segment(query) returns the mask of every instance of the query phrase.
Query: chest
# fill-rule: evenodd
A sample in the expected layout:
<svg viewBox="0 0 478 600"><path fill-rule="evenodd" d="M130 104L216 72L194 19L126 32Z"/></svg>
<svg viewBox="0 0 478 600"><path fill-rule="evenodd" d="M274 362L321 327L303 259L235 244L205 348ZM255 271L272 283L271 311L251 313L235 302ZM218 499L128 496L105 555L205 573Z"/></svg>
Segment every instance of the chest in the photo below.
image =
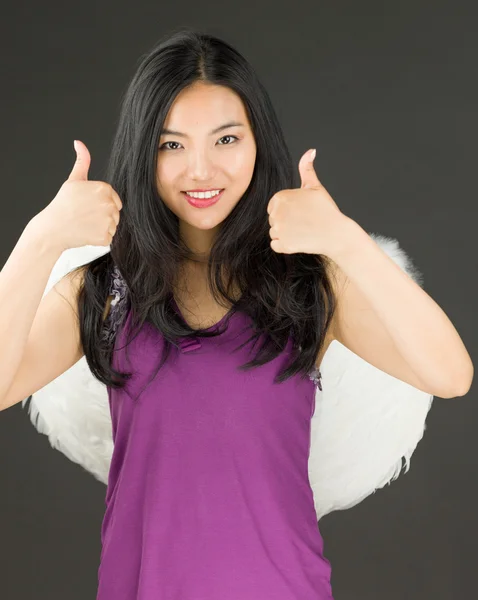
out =
<svg viewBox="0 0 478 600"><path fill-rule="evenodd" d="M204 280L197 278L193 280L189 280L187 285L181 286L174 294L174 298L180 310L184 320L192 329L208 328L219 322L229 311L232 306L223 306L216 302L213 297ZM320 368L324 356L334 338L331 332L332 328L328 329L323 346L317 356L315 363L316 368ZM113 296L109 296L107 300L104 316L105 319L107 316Z"/></svg>
<svg viewBox="0 0 478 600"><path fill-rule="evenodd" d="M184 320L194 329L211 327L220 321L229 311L231 307L225 308L214 301L210 294L205 293L201 296L182 296L179 300L176 296L175 299L181 311ZM315 365L319 370L324 356L333 340L331 332L333 328L329 328L325 337L324 343L316 358Z"/></svg>
<svg viewBox="0 0 478 600"><path fill-rule="evenodd" d="M225 307L217 303L210 294L205 293L202 295L182 295L175 294L175 300L181 312L182 317L189 326L194 329L204 328L208 328L219 322L229 311L231 306Z"/></svg>
<svg viewBox="0 0 478 600"><path fill-rule="evenodd" d="M183 267L178 278L178 284L175 288L174 293L174 299L178 307L185 322L193 329L208 328L219 322L231 310L231 304L222 305L215 300L207 281L207 276L204 267L196 265ZM239 291L236 285L234 286L233 297L238 298Z"/></svg>

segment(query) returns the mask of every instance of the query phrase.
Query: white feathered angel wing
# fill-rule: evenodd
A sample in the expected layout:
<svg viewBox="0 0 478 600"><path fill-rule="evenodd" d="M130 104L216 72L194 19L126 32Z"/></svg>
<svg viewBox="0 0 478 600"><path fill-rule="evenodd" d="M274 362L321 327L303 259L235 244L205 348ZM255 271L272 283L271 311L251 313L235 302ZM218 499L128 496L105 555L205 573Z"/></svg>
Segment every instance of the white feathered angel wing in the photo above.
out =
<svg viewBox="0 0 478 600"><path fill-rule="evenodd" d="M309 464L309 475L318 519L334 510L350 508L398 476L402 466L402 457L406 459L408 471L411 456L424 433L426 416L431 406L433 397L375 368L335 340L326 352L321 365L323 392L317 388L315 409L311 424L311 442ZM53 448L57 449L106 484L113 450L111 418L106 387L93 376L83 356L78 362L56 379L32 395L29 407L30 418L39 432L47 435ZM106 253L110 247L87 246L64 251L53 269L44 294L67 272ZM421 275L394 239L371 234L371 236L390 257L416 281L421 284ZM22 402L23 408L28 399Z"/></svg>
<svg viewBox="0 0 478 600"><path fill-rule="evenodd" d="M406 463L406 472L410 467L410 459L426 428L425 421L433 400L433 396L383 372L361 358L335 339L330 345L321 363L322 391L317 388L315 409L311 423L311 444L309 460L309 480L313 491L315 507L318 519L335 510L348 509L360 502L375 491L398 477L402 468L402 457ZM422 277L407 255L393 238L371 234L372 239L415 281L422 286Z"/></svg>

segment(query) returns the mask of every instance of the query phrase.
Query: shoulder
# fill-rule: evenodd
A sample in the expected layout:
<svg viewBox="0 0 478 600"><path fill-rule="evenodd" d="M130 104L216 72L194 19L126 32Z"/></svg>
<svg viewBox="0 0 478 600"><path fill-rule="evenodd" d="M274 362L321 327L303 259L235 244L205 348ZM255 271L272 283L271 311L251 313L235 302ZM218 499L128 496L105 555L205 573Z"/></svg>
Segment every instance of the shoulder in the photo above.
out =
<svg viewBox="0 0 478 600"><path fill-rule="evenodd" d="M337 308L338 308L339 300L343 292L344 287L346 284L347 279L342 269L333 260L328 258L326 264L326 272L334 301L334 310L327 334L330 341L336 339L335 335L338 316L339 314Z"/></svg>
<svg viewBox="0 0 478 600"><path fill-rule="evenodd" d="M55 284L54 289L58 292L67 291L70 298L78 303L79 294L83 286L87 264L80 267L77 267L65 274L63 278Z"/></svg>
<svg viewBox="0 0 478 600"><path fill-rule="evenodd" d="M85 275L89 265L88 263L70 271L70 272L65 275L65 282L71 287L74 294L77 299L80 291L84 284ZM115 297L115 289L117 289L119 294L119 286L115 285L114 276L118 277L119 273L120 272L114 271L111 277L109 293L107 297L105 307L101 321L105 321L110 311L111 304Z"/></svg>
<svg viewBox="0 0 478 600"><path fill-rule="evenodd" d="M347 280L345 274L333 260L327 257L325 264L325 269L326 273L334 300L334 311L330 323L326 332L324 342L316 360L316 367L319 368L323 358L329 347L332 342L337 339L337 321L340 314L338 310L339 299L342 293ZM325 300L328 309L330 308L326 296Z"/></svg>

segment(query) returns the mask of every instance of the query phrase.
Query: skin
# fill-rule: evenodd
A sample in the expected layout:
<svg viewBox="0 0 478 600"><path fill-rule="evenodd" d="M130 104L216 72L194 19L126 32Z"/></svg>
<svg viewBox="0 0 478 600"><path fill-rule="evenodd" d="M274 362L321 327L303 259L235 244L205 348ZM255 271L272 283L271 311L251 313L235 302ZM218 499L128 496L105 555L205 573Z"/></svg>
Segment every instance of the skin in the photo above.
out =
<svg viewBox="0 0 478 600"><path fill-rule="evenodd" d="M224 220L240 200L251 182L256 158L256 144L243 102L233 90L224 86L196 82L178 95L167 116L163 128L184 133L186 137L164 133L160 137L157 166L157 187L163 201L178 218L180 236L201 262L205 263L215 236ZM225 189L220 200L208 208L196 208L188 203L182 191L202 188ZM240 122L244 125L229 127L212 135L211 130L232 121Z"/></svg>

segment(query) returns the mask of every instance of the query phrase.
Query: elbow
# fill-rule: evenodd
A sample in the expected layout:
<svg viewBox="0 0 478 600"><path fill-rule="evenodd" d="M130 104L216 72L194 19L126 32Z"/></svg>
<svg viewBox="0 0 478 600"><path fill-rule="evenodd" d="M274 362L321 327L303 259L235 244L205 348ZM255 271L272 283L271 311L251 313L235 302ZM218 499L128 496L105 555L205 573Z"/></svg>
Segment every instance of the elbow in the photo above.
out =
<svg viewBox="0 0 478 600"><path fill-rule="evenodd" d="M465 375L455 376L450 383L449 388L450 392L443 398L449 398L462 397L466 395L469 391L471 387L473 379L474 371L473 365L470 360L470 362Z"/></svg>

